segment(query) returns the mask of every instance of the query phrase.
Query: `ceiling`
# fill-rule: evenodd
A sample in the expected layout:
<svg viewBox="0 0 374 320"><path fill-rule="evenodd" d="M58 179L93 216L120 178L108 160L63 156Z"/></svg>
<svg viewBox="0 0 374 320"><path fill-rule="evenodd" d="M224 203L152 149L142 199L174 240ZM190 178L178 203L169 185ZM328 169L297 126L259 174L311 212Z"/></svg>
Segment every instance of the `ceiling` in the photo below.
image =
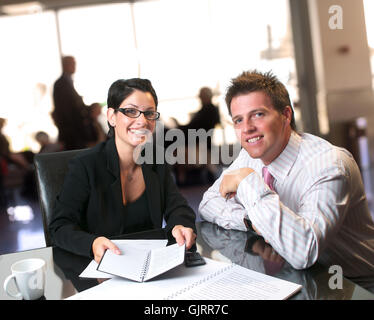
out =
<svg viewBox="0 0 374 320"><path fill-rule="evenodd" d="M28 12L22 12L23 8L31 7L33 5L37 5L39 4L42 10L56 10L64 8L82 6L102 4L117 3L127 3L131 2L148 1L146 0L1 0L0 11L0 15L9 15L26 13ZM19 13L8 13L9 5L15 5L13 11Z"/></svg>

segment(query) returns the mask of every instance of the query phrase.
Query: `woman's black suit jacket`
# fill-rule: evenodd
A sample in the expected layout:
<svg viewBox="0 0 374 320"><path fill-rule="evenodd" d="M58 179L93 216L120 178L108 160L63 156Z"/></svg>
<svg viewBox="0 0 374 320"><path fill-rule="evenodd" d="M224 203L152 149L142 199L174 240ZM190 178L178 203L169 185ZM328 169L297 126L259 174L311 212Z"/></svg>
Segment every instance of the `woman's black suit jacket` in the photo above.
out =
<svg viewBox="0 0 374 320"><path fill-rule="evenodd" d="M96 237L103 236L110 238L126 233L135 232L139 230L127 230L122 199L119 160L114 138L113 138L81 153L71 160L69 164L69 170L60 193L57 197L53 213L53 217L49 225L50 234L54 245L77 254L92 257L92 243ZM154 228L162 228L163 217L166 222L165 231L169 234L175 225L181 225L192 228L196 232L194 211L188 206L187 202L179 192L174 182L167 164L142 164L142 170L145 182L145 187L149 210Z"/></svg>

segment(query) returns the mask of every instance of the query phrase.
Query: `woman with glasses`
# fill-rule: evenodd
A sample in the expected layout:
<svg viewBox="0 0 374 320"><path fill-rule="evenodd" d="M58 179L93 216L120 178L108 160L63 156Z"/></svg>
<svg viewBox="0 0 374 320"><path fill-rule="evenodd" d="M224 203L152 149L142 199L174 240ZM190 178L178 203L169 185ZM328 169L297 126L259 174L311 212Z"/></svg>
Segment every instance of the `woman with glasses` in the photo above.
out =
<svg viewBox="0 0 374 320"><path fill-rule="evenodd" d="M175 185L167 164L148 163L140 165L136 163L140 148L152 134L160 114L157 110L158 99L150 80L135 78L126 80L117 80L110 86L107 102L108 106L107 115L108 124L110 128L107 141L103 142L92 148L82 152L72 160L62 189L56 200L53 218L49 224L49 228L54 245L77 254L92 257L98 262L107 248L118 254L119 250L109 238L118 237L125 234L161 228L164 220L166 233L180 244L186 243L187 250L193 245L196 237L195 214L177 189Z"/></svg>

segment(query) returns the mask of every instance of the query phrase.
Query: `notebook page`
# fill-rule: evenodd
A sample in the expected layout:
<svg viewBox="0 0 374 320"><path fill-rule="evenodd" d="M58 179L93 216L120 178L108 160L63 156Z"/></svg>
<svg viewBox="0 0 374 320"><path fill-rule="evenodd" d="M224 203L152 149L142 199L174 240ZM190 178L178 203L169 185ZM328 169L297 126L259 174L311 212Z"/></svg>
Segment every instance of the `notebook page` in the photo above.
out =
<svg viewBox="0 0 374 320"><path fill-rule="evenodd" d="M126 252L128 246L132 246L138 248L141 250L149 250L161 247L165 247L167 243L167 240L160 239L152 240L131 240L126 239L122 240L112 240L113 244L114 242L123 254ZM79 276L83 278L111 278L115 276L104 272L102 272L97 270L98 264L95 260L92 260Z"/></svg>
<svg viewBox="0 0 374 320"><path fill-rule="evenodd" d="M120 255L115 254L109 250L106 251L98 267L98 270L104 272L111 274L120 276L129 279L137 281L141 281L141 277L147 258L149 251L145 250L140 250L136 247L131 246L127 246L121 253Z"/></svg>
<svg viewBox="0 0 374 320"><path fill-rule="evenodd" d="M185 243L181 246L174 244L164 248L152 249L149 264L148 271L145 277L145 280L148 280L169 270L183 263L185 254Z"/></svg>

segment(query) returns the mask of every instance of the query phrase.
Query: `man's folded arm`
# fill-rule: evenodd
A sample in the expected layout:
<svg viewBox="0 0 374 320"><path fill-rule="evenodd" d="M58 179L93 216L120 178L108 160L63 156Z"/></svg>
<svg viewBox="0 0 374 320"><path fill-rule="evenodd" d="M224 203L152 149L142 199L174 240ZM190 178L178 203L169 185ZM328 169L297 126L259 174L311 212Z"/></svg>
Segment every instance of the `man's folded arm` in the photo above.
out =
<svg viewBox="0 0 374 320"><path fill-rule="evenodd" d="M222 179L222 175L205 193L201 202L199 206L199 213L202 219L216 224L226 229L234 229L244 231L248 230L247 229L244 223L244 219L247 215L245 208L240 204L233 198L226 201L219 192L219 187Z"/></svg>
<svg viewBox="0 0 374 320"><path fill-rule="evenodd" d="M261 234L281 256L283 256L295 269L304 269L314 264L321 252L327 238L334 233L336 227L344 216L344 205L347 200L347 190L344 176L328 176L317 180L308 190L301 199L300 210L296 212L282 203L276 193L265 187L262 179L257 175L250 175L240 183L236 197L244 206L252 223ZM247 197L256 190L257 196Z"/></svg>

